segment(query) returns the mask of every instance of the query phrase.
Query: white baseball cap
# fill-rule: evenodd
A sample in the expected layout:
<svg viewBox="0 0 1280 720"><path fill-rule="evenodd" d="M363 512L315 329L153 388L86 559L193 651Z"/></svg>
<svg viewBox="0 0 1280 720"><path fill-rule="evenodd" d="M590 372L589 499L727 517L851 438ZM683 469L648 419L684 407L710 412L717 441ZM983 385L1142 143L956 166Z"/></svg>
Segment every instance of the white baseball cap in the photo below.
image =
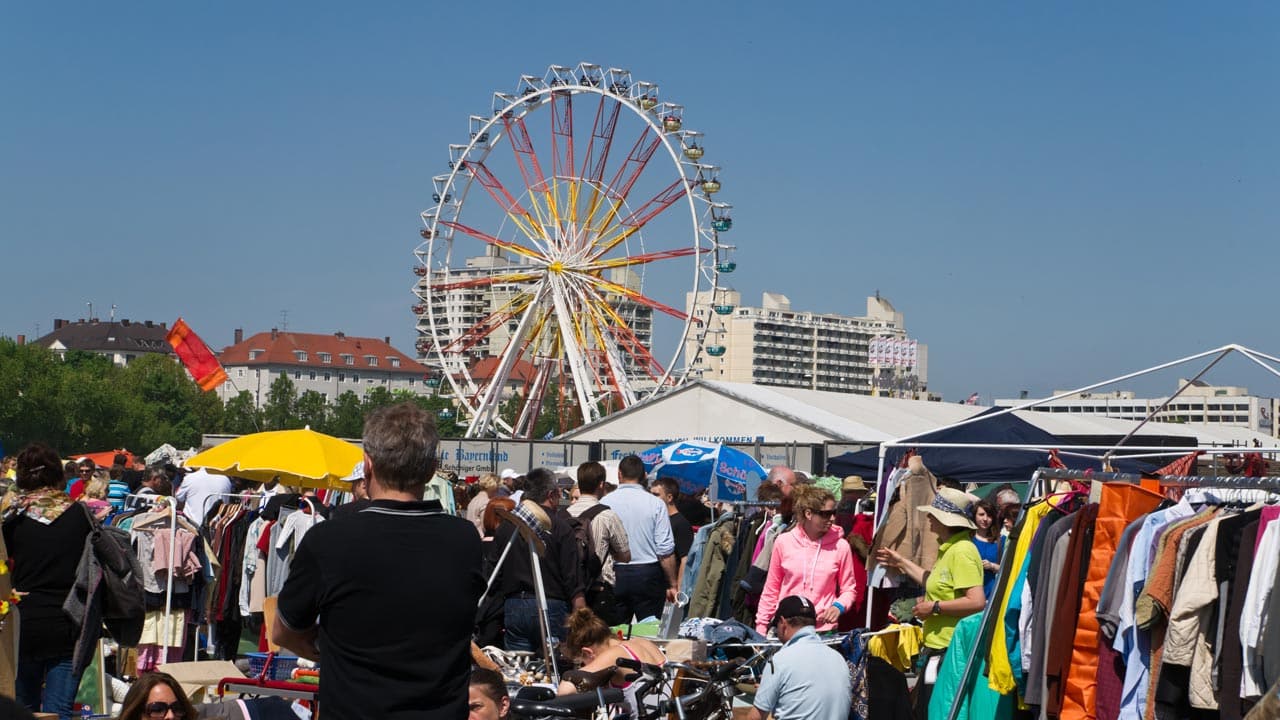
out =
<svg viewBox="0 0 1280 720"><path fill-rule="evenodd" d="M513 469L509 468L504 468L500 474L500 478L504 480L507 479L514 479L518 477L518 473Z"/></svg>

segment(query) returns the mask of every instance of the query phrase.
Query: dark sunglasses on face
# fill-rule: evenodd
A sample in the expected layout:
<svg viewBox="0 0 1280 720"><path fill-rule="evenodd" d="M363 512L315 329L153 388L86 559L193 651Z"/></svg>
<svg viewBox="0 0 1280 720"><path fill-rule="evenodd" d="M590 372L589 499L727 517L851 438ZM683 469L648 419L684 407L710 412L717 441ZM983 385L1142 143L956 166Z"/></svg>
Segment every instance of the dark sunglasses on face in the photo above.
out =
<svg viewBox="0 0 1280 720"><path fill-rule="evenodd" d="M90 468L83 468L79 469L79 474L92 474L93 470Z"/></svg>
<svg viewBox="0 0 1280 720"><path fill-rule="evenodd" d="M155 720L162 720L168 712L172 712L174 718L183 719L185 715L182 704L179 702L170 703L154 702L146 705L144 709L147 715Z"/></svg>
<svg viewBox="0 0 1280 720"><path fill-rule="evenodd" d="M833 518L836 513L835 508L830 510L822 510L812 511L814 515L820 516L825 519L829 519Z"/></svg>

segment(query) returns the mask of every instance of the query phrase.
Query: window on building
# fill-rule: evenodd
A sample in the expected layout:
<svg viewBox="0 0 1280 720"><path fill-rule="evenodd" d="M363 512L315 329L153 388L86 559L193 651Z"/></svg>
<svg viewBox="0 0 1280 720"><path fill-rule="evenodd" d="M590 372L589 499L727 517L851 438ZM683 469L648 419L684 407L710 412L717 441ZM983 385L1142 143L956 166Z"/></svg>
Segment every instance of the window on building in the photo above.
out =
<svg viewBox="0 0 1280 720"><path fill-rule="evenodd" d="M327 382L331 380L331 373L327 372L326 371L323 375L323 379L326 383Z"/></svg>
<svg viewBox="0 0 1280 720"><path fill-rule="evenodd" d="M353 383L358 383L360 380L360 376L357 374L352 374L351 378Z"/></svg>
<svg viewBox="0 0 1280 720"><path fill-rule="evenodd" d="M301 378L301 372L299 371L295 371L294 374L294 379L296 380L300 380Z"/></svg>
<svg viewBox="0 0 1280 720"><path fill-rule="evenodd" d="M308 355L307 351L301 350L295 350L294 353L296 359L300 362L306 362L308 359Z"/></svg>
<svg viewBox="0 0 1280 720"><path fill-rule="evenodd" d="M243 368L238 368L237 371L237 377L243 378L245 375L245 369Z"/></svg>
<svg viewBox="0 0 1280 720"><path fill-rule="evenodd" d="M250 360L255 360L265 351L260 349L252 349L249 351L248 358Z"/></svg>
<svg viewBox="0 0 1280 720"><path fill-rule="evenodd" d="M331 354L327 352L319 352L318 357L321 363L327 364L331 363Z"/></svg>
<svg viewBox="0 0 1280 720"><path fill-rule="evenodd" d="M407 383L409 387L414 387L416 384L416 378L412 377L408 379L408 383Z"/></svg>
<svg viewBox="0 0 1280 720"><path fill-rule="evenodd" d="M329 395L326 391L325 393L321 393L323 400L327 403L329 400Z"/></svg>
<svg viewBox="0 0 1280 720"><path fill-rule="evenodd" d="M354 355L344 353L340 355L345 365L354 365Z"/></svg>
<svg viewBox="0 0 1280 720"><path fill-rule="evenodd" d="M400 360L398 357L388 356L388 361L391 367L396 368L400 367Z"/></svg>
<svg viewBox="0 0 1280 720"><path fill-rule="evenodd" d="M309 372L309 377L308 379L313 381L317 379L317 374L314 370Z"/></svg>
<svg viewBox="0 0 1280 720"><path fill-rule="evenodd" d="M371 367L375 367L378 366L378 357L371 355L366 355L365 358L367 365Z"/></svg>
<svg viewBox="0 0 1280 720"><path fill-rule="evenodd" d="M343 373L338 373L337 377L337 381L340 383L345 381L345 374Z"/></svg>

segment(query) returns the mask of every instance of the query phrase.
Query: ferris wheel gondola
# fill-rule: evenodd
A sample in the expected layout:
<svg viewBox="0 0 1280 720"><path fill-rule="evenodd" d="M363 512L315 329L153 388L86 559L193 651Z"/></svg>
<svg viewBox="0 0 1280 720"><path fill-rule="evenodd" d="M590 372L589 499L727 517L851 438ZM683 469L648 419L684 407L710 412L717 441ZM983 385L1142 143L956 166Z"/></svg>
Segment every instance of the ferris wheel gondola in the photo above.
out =
<svg viewBox="0 0 1280 720"><path fill-rule="evenodd" d="M433 178L432 206L422 213L424 241L416 250L422 270L414 287L420 357L438 370L467 419L467 436L508 435L532 437L540 415L555 410L562 432L567 421L586 422L676 386L687 378L683 368L708 348L703 317L709 317L718 275L737 267L718 235L730 229L729 205L711 197L720 191L720 167L704 164L703 134L686 128L684 105L663 100L657 84L634 80L628 70L583 63L575 67L552 66L542 75L521 75L513 92L494 92L488 114L470 116L467 143L449 145L448 172Z"/></svg>

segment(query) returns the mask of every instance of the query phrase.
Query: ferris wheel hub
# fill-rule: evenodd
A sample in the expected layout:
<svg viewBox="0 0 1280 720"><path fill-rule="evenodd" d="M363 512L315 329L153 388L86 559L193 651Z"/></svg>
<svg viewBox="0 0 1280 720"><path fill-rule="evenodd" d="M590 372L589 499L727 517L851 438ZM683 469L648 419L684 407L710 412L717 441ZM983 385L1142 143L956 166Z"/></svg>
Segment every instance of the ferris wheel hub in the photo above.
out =
<svg viewBox="0 0 1280 720"><path fill-rule="evenodd" d="M558 274L564 272L564 264L560 261L553 261L547 268L552 272Z"/></svg>

